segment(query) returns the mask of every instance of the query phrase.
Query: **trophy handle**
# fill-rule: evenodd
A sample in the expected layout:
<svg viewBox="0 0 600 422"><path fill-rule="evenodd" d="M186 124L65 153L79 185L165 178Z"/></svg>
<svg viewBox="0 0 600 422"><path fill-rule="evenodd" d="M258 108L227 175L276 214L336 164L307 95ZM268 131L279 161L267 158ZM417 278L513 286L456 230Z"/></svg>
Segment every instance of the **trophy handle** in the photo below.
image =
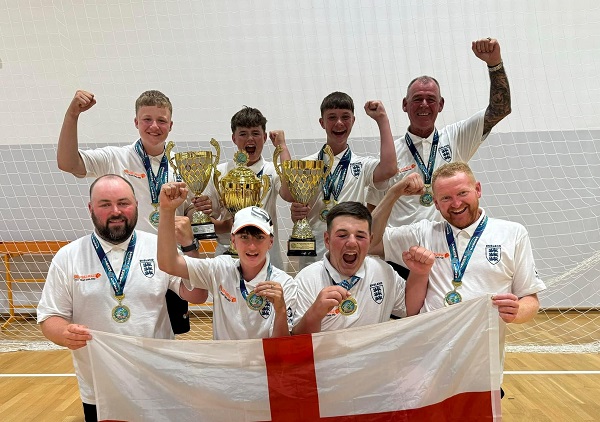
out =
<svg viewBox="0 0 600 422"><path fill-rule="evenodd" d="M327 170L325 174L323 176L324 180L331 173L334 161L334 156L330 146L326 145L324 149L325 155L326 153L329 158L329 162L327 166Z"/></svg>
<svg viewBox="0 0 600 422"><path fill-rule="evenodd" d="M280 178L283 178L282 173L283 173L282 162L278 164L277 162L280 155L282 151L282 147L279 145L275 148L273 156L273 162L276 172Z"/></svg>
<svg viewBox="0 0 600 422"><path fill-rule="evenodd" d="M263 207L263 202L270 189L270 179L268 175L263 174L261 178L262 180L262 193L259 204L260 207Z"/></svg>
<svg viewBox="0 0 600 422"><path fill-rule="evenodd" d="M179 176L179 170L176 164L170 154L175 145L173 141L169 141L166 146L165 152L166 158L167 156L168 161L173 169L175 174Z"/></svg>
<svg viewBox="0 0 600 422"><path fill-rule="evenodd" d="M210 143L215 149L216 151L216 157L214 163L213 161L213 166L216 170L217 165L219 164L220 156L220 146L218 142L213 138L211 138Z"/></svg>

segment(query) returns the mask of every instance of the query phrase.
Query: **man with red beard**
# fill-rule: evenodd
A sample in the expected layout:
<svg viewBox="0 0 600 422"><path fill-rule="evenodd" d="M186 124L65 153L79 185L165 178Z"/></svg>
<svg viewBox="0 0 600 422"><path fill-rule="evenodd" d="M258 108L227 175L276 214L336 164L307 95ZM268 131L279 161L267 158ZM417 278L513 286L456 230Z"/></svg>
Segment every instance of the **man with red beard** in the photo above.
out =
<svg viewBox="0 0 600 422"><path fill-rule="evenodd" d="M89 329L133 336L167 339L175 337L170 325L164 294L169 290L194 303L202 303L208 295L204 289L187 290L179 277L171 276L159 270L156 263L157 251L157 235L135 230L138 217L137 201L131 184L120 176L111 174L99 178L90 186L90 201L88 206L95 229L94 233L74 241L59 250L52 261L37 310L37 317L44 335L50 340L73 351L74 366L78 380L86 421L96 421L95 397L89 355L84 347L91 338Z"/></svg>
<svg viewBox="0 0 600 422"><path fill-rule="evenodd" d="M293 334L313 333L366 325L388 321L391 314L403 317L417 314L422 306L427 288L429 272L435 260L434 255L428 250L419 246L410 247L402 254L404 261L411 271L409 278L405 281L386 263L377 257L367 256L372 237L371 231L372 221L371 214L363 204L356 202L342 202L331 209L327 216L327 230L324 234L324 241L328 251L321 261L312 264L300 271L295 279L298 289ZM419 178L404 181L408 190L422 189Z"/></svg>

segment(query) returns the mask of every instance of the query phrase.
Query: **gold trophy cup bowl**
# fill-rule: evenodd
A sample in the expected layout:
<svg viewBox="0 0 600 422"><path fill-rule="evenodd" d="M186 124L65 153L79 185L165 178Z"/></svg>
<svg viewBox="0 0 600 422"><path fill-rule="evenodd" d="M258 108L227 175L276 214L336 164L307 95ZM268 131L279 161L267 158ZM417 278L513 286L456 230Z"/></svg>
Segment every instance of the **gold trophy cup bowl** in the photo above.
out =
<svg viewBox="0 0 600 422"><path fill-rule="evenodd" d="M175 153L171 158L171 151L175 145L172 141L169 141L166 147L165 153L174 172L182 181L184 181L190 190L196 197L201 195L206 188L212 174L216 178L216 168L219 162L220 152L220 147L218 143L215 139L211 139L210 144L216 149L216 154L213 161L213 153L210 151L192 151ZM194 237L199 240L217 239L214 226L209 216L199 211L195 211L192 216L191 224Z"/></svg>
<svg viewBox="0 0 600 422"><path fill-rule="evenodd" d="M280 146L276 147L273 157L273 162L277 173L282 180L286 182L289 190L296 203L307 204L315 196L323 181L330 173L334 160L334 156L328 144L324 150L325 154L329 157L329 162L326 167L324 160L287 160L277 163L282 150ZM288 241L288 256L316 256L316 240L307 218L304 218L295 222L293 227L291 236Z"/></svg>
<svg viewBox="0 0 600 422"><path fill-rule="evenodd" d="M231 170L215 184L217 190L225 208L233 215L238 211L246 207L255 206L261 207L262 203L270 189L270 181L269 176L263 175L259 178L251 169L246 166L248 156L245 151L238 151L234 157L234 161L238 164L235 168ZM229 249L224 253L237 257L237 252L231 243Z"/></svg>

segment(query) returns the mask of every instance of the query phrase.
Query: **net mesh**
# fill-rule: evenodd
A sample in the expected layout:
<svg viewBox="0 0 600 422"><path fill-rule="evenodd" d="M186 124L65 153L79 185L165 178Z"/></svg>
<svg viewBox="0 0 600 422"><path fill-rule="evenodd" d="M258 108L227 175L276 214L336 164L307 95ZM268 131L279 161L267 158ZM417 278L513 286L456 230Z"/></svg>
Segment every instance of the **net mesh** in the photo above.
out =
<svg viewBox="0 0 600 422"><path fill-rule="evenodd" d="M463 119L488 105L489 84L486 66L471 53L470 41L490 35L499 40L511 87L513 113L495 128L471 161L473 169L483 186L482 205L490 216L521 222L529 230L539 273L549 288L540 295L543 309L533 322L508 328L508 350L561 351L598 351L600 334L599 308L600 222L598 215L600 192L600 85L597 81L600 52L600 5L594 1L500 0L410 1L309 0L301 2L137 1L1 2L0 8L0 175L0 240L6 248L11 242L75 240L92 229L86 209L89 179L80 180L56 169L56 144L64 111L77 88L94 92L99 103L79 119L79 141L82 148L131 143L136 139L133 102L142 91L155 88L167 93L174 105L172 139L182 148L210 150L209 138L220 140L225 160L233 156L228 119L244 105L259 108L269 121L268 129L284 129L293 159L318 151L325 137L317 121L321 99L335 89L349 93L355 99L357 120L350 141L355 154L378 156L377 126L361 109L367 99L381 99L386 106L395 136L401 136L408 123L400 105L408 82L419 74L431 74L439 80L446 103L437 123L439 127ZM0 271L0 311L4 319L0 342L44 341L35 321L35 308L43 282L7 282L6 272ZM10 274L15 278L44 279L51 255L10 255ZM192 332L182 338L210 338L210 307L193 307ZM291 232L288 204L278 203L282 249ZM296 262L284 259L291 274L299 270ZM263 155L269 160L274 149L268 144ZM9 315L23 317L8 322Z"/></svg>

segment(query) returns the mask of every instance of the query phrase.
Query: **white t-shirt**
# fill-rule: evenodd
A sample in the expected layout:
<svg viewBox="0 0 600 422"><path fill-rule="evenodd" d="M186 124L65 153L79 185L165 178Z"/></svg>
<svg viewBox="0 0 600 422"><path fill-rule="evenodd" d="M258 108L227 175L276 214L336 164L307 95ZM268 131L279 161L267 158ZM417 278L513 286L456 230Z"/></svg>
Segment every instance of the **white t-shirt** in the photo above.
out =
<svg viewBox="0 0 600 422"><path fill-rule="evenodd" d="M375 184L373 181L373 174L380 160L372 157L363 157L359 156L353 152L351 158L340 194L337 200L338 203L348 201L356 201L364 204L366 201L366 186L375 189L387 187L387 181ZM308 204L311 208L307 218L316 240L317 257L299 257L300 269L311 263L320 261L326 252L323 235L327 228L326 222L321 219L321 212L327 207L323 201L324 195L321 187ZM332 171L333 172L343 156L347 149L346 149L335 156ZM318 152L307 157L302 160L318 160ZM334 198L333 193L330 198L332 208ZM328 159L325 155L326 164Z"/></svg>
<svg viewBox="0 0 600 422"><path fill-rule="evenodd" d="M239 260L227 255L222 255L215 258L200 259L184 256L189 274L189 280L182 280L188 289L197 288L207 289L213 296L213 339L218 340L234 340L267 338L272 336L275 317L275 310L269 302L261 311L252 310L247 306L241 291L240 284ZM287 311L288 326L291 332L291 317L296 301L296 284L290 276L273 265L270 280L281 284ZM253 280L244 282L248 293L252 291L259 283L267 280L269 260L268 256L264 266Z"/></svg>
<svg viewBox="0 0 600 422"><path fill-rule="evenodd" d="M277 208L276 204L281 184L279 176L276 172L273 162L264 161L262 156L258 161L249 167L255 174L267 175L270 180L270 188L262 204L256 204L266 210L273 221L274 243L270 251L272 265L278 268L284 268L278 232ZM233 218L232 214L221 204L216 192L212 183L206 190L205 194L210 197L213 203L213 217L222 220ZM229 248L230 242L230 233L218 234L218 244L214 255L222 255ZM229 161L218 165L216 169L221 173L220 178L226 177L227 173L237 166L235 162Z"/></svg>
<svg viewBox="0 0 600 422"><path fill-rule="evenodd" d="M321 331L328 331L372 324L388 321L392 313L399 316L406 316L405 295L405 288L406 282L394 271L392 267L377 257L367 256L356 274L360 279L350 290L351 295L357 302L357 309L355 313L347 316L340 314L337 307L333 308L323 319L321 325ZM327 255L318 262L312 264L300 271L295 278L298 288L296 311L294 315L294 326L298 323L315 301L322 289L339 283L346 278L338 273L330 263Z"/></svg>
<svg viewBox="0 0 600 422"><path fill-rule="evenodd" d="M136 228L150 233L156 233L157 229L149 222L149 216L155 209L152 204L149 186L145 168L142 160L135 150L135 143L125 146L111 146L90 150L78 150L84 162L87 173L85 177L92 177L96 178L108 174L117 174L128 180L133 186L138 204L139 217ZM149 156L150 161L154 174L157 174L163 154L155 157ZM176 180L172 168L168 164L168 181ZM176 210L176 215L184 215L184 211L187 204L185 203Z"/></svg>
<svg viewBox="0 0 600 422"><path fill-rule="evenodd" d="M518 223L497 219L489 218L486 226L474 249L462 280L462 284L457 290L464 301L492 293L512 293L519 297L533 294L545 289L543 281L539 278L536 270L529 236L525 228ZM414 245L420 245L436 253L436 260L431 270L426 298L421 312L427 312L444 307L444 296L453 289L452 281L453 274L449 249L445 233L446 222L436 222L422 220L411 225L386 229L383 238L386 259L403 265L402 252ZM463 230L452 227L460 260L469 241L485 213L482 209L481 216L476 222Z"/></svg>
<svg viewBox="0 0 600 422"><path fill-rule="evenodd" d="M122 323L115 322L112 317L113 308L118 305L112 286L98 257L89 235L74 241L59 250L52 261L37 310L38 324L53 316L59 316L70 322L84 325L94 330L126 335L152 338L169 339L174 337L170 323L165 300L167 288L179 293L180 278L169 275L159 270L156 260L157 248L157 235L136 230L137 240L124 290L124 297L122 304L130 309L130 319ZM95 399L88 350L84 347L73 351L74 365L78 380L82 402L94 405ZM130 239L118 245L113 245L97 237L118 278L125 253Z"/></svg>
<svg viewBox="0 0 600 422"><path fill-rule="evenodd" d="M446 163L455 162L468 162L488 135L483 136L485 109L465 120L449 125L438 131L439 138L434 170ZM388 227L399 227L417 222L423 219L435 221L442 221L442 217L433 204L428 207L420 204L418 195L401 196L395 203L388 220ZM395 144L399 173L390 180L390 186L396 183L407 175L415 172L423 176L423 175L405 142L405 135L395 141ZM411 133L409 134L426 167L428 165L434 133L427 138L422 138ZM387 191L368 188L367 202L374 205L378 205Z"/></svg>

